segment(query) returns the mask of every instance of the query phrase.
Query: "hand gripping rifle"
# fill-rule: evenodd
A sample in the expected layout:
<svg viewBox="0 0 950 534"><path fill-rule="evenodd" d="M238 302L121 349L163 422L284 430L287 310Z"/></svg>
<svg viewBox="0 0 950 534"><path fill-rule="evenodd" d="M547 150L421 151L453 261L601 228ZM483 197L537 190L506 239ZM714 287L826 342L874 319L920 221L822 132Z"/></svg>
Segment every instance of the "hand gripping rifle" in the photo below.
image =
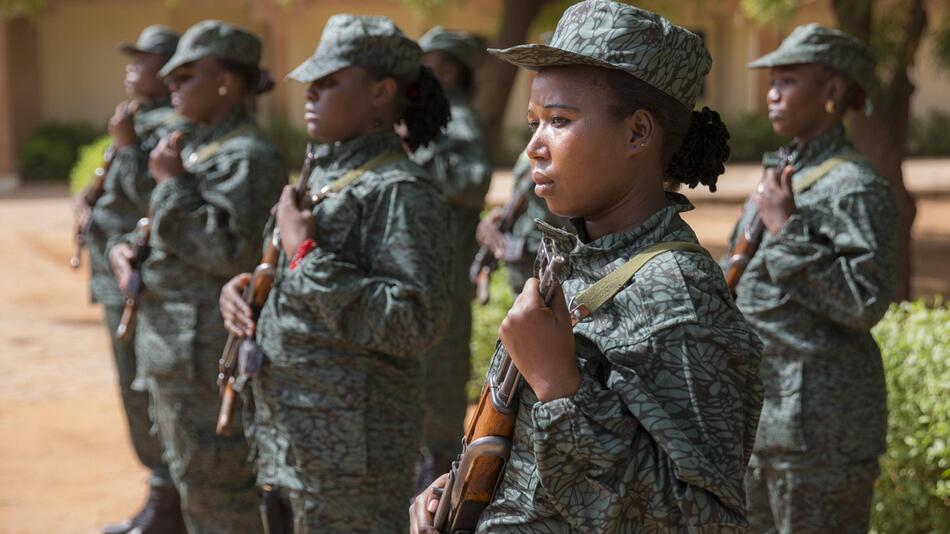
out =
<svg viewBox="0 0 950 534"><path fill-rule="evenodd" d="M729 257L725 273L727 286L734 297L738 283L748 264L759 248L765 227L756 207L753 208L757 211L740 233L729 253ZM766 172L773 170L779 177L789 163L789 155L785 149L780 149L776 154L767 154L763 159L763 164ZM746 202L752 204L751 199Z"/></svg>
<svg viewBox="0 0 950 534"><path fill-rule="evenodd" d="M477 299L480 305L486 305L490 298L489 288L491 274L497 268L498 262L493 252L488 246L482 245L479 249L469 269L470 280L476 285ZM503 234L511 232L516 221L527 206L529 192L533 183L528 179L528 187L516 187L508 201L503 206L500 219L498 223L498 230Z"/></svg>
<svg viewBox="0 0 950 534"><path fill-rule="evenodd" d="M86 244L87 238L93 226L92 209L104 193L106 178L116 153L116 147L111 143L104 152L102 162L94 171L93 181L80 193L89 210L88 217L77 224L74 234L74 249L70 261L70 266L77 270L81 263L81 253ZM135 101L125 107L124 118L135 114L139 107L139 103Z"/></svg>
<svg viewBox="0 0 950 534"><path fill-rule="evenodd" d="M132 243L131 242L132 254L130 265L131 271L129 280L124 292L124 306L120 321L115 332L115 336L119 341L128 342L131 338L135 324L135 316L137 309L137 301L143 287L141 272L142 267L150 252L149 242L151 225L150 213L137 222Z"/></svg>
<svg viewBox="0 0 950 534"><path fill-rule="evenodd" d="M511 442L517 412L521 374L511 360L503 345L499 344L499 362L488 372L479 401L462 440L462 451L453 463L434 518L434 527L443 534L459 534L474 531L480 514L490 502L503 473L511 448ZM539 289L545 304L550 304L556 286L560 284L566 257L556 252L553 240L544 237L538 253L540 282Z"/></svg>
<svg viewBox="0 0 950 534"><path fill-rule="evenodd" d="M221 401L216 427L216 433L223 436L230 434L230 429L237 390L235 386L240 375L250 376L256 373L261 363L262 355L259 347L254 339L230 333L219 361L219 371L217 382L220 389ZM271 238L267 243L260 262L253 272L250 283L246 286L242 295L243 300L251 307L254 322L264 305L274 282L277 263L280 255L279 233L275 225ZM316 160L312 152L312 147L308 143L307 152L296 187L296 194L298 203L302 202L308 194L308 181Z"/></svg>

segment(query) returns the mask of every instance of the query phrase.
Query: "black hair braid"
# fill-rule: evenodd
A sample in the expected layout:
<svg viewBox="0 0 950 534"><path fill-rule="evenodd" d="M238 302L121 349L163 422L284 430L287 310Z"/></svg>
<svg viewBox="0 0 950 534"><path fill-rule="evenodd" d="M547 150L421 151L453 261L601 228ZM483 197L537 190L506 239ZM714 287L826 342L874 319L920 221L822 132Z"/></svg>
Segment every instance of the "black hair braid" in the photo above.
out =
<svg viewBox="0 0 950 534"><path fill-rule="evenodd" d="M259 68L258 82L254 90L255 94L260 95L271 91L275 86L275 82L268 69L263 68Z"/></svg>
<svg viewBox="0 0 950 534"><path fill-rule="evenodd" d="M417 79L406 86L406 104L402 119L406 126L407 134L404 140L411 151L428 144L440 134L450 118L450 105L439 83L430 69L421 65Z"/></svg>
<svg viewBox="0 0 950 534"><path fill-rule="evenodd" d="M673 156L667 169L667 174L670 179L693 188L700 184L707 186L711 192L715 192L717 179L725 170L724 163L728 160L730 153L728 142L730 136L727 128L716 111L703 107L701 111L691 112L691 123L680 148Z"/></svg>
<svg viewBox="0 0 950 534"><path fill-rule="evenodd" d="M269 92L274 88L275 82L267 69L260 68L255 64L246 63L222 58L217 58L218 63L226 70L234 74L243 81L247 91L252 95L260 95Z"/></svg>

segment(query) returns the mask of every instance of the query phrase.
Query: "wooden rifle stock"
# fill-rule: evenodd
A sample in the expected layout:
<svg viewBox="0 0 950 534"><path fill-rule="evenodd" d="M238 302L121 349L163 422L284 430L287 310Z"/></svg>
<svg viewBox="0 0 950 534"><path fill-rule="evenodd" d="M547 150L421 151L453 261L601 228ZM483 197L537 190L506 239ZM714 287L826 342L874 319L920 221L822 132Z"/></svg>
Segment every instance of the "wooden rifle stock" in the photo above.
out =
<svg viewBox="0 0 950 534"><path fill-rule="evenodd" d="M94 171L94 177L92 183L83 190L81 195L90 210L87 219L77 224L74 234L74 244L73 253L70 259L70 266L74 269L78 269L81 263L81 253L86 244L87 238L93 224L92 209L104 193L105 181L107 175L115 154L115 147L111 144L103 154L103 159L101 163Z"/></svg>
<svg viewBox="0 0 950 534"><path fill-rule="evenodd" d="M229 436L236 395L234 386L240 372L239 365L241 346L247 341L254 341L230 332L219 362L219 371L217 382L220 389L221 401L215 430L217 435ZM266 245L262 257L242 295L244 302L248 304L252 311L252 318L256 324L261 309L265 304L275 279L276 268L280 255L279 233L276 227ZM312 146L308 144L307 152L296 187L297 203L307 202L308 180L316 160L312 152Z"/></svg>
<svg viewBox="0 0 950 534"><path fill-rule="evenodd" d="M469 269L470 280L476 285L477 300L481 306L488 303L490 299L490 294L489 290L491 274L497 267L498 263L492 251L483 244L479 249ZM497 230L503 234L511 231L517 219L526 208L530 188L521 187L514 190L512 195L503 207Z"/></svg>
<svg viewBox="0 0 950 534"><path fill-rule="evenodd" d="M737 286L748 265L760 246L765 227L755 207L756 213L740 233L730 251L725 274L726 284L734 298ZM789 163L789 156L784 149L780 149L777 154L777 161L765 161L766 172L772 167L779 176Z"/></svg>
<svg viewBox="0 0 950 534"><path fill-rule="evenodd" d="M488 373L477 405L462 440L462 452L453 463L434 518L434 527L443 534L461 534L475 531L480 514L490 502L503 474L511 448L511 440L517 415L519 388L522 378L503 346L499 345L500 356L498 365ZM541 265L539 290L545 303L549 304L560 281L561 271L566 260L554 250L553 243L543 239L539 255Z"/></svg>
<svg viewBox="0 0 950 534"><path fill-rule="evenodd" d="M130 262L131 270L130 278L125 290L125 298L123 312L115 333L115 338L126 343L130 341L134 330L137 302L143 286L141 276L141 269L150 252L149 245L151 223L149 215L140 219L136 225L135 236L131 246L133 251L132 258Z"/></svg>

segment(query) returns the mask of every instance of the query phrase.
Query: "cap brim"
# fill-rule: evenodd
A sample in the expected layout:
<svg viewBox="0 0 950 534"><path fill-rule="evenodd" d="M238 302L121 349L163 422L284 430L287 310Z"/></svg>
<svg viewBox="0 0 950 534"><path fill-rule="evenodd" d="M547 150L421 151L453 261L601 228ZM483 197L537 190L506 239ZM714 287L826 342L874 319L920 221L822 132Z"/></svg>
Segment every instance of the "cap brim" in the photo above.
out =
<svg viewBox="0 0 950 534"><path fill-rule="evenodd" d="M134 43L127 42L123 42L117 47L119 51L125 54L129 54L130 55L138 53L143 51L137 48Z"/></svg>
<svg viewBox="0 0 950 534"><path fill-rule="evenodd" d="M779 49L765 55L747 64L747 69L757 69L791 65L806 63L801 57L789 54Z"/></svg>
<svg viewBox="0 0 950 534"><path fill-rule="evenodd" d="M536 70L546 67L574 65L586 65L619 70L616 66L601 60L550 46L538 44L526 44L504 49L488 49L489 53L501 59L517 66L531 70Z"/></svg>
<svg viewBox="0 0 950 534"><path fill-rule="evenodd" d="M176 52L161 69L159 73L159 76L164 78L170 75L176 68L195 61L207 55L207 54L199 52L197 53L180 53Z"/></svg>
<svg viewBox="0 0 950 534"><path fill-rule="evenodd" d="M285 78L304 83L310 83L344 68L351 66L354 63L338 58L326 58L318 56L311 56L288 74Z"/></svg>

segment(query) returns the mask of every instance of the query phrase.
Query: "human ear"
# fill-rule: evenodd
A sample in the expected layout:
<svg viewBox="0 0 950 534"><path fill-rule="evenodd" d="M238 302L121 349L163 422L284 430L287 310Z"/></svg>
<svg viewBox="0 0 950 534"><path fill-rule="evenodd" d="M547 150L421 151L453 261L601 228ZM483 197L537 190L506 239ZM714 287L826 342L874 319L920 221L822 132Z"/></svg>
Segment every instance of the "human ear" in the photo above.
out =
<svg viewBox="0 0 950 534"><path fill-rule="evenodd" d="M628 133L628 139L626 145L627 151L629 155L636 155L641 153L648 149L650 145L658 141L658 136L655 134L657 130L655 120L651 113L644 109L639 109L624 119L624 124L625 128Z"/></svg>
<svg viewBox="0 0 950 534"><path fill-rule="evenodd" d="M388 77L373 82L370 92L370 100L374 108L384 108L391 104L395 99L398 89L398 84L394 78Z"/></svg>

